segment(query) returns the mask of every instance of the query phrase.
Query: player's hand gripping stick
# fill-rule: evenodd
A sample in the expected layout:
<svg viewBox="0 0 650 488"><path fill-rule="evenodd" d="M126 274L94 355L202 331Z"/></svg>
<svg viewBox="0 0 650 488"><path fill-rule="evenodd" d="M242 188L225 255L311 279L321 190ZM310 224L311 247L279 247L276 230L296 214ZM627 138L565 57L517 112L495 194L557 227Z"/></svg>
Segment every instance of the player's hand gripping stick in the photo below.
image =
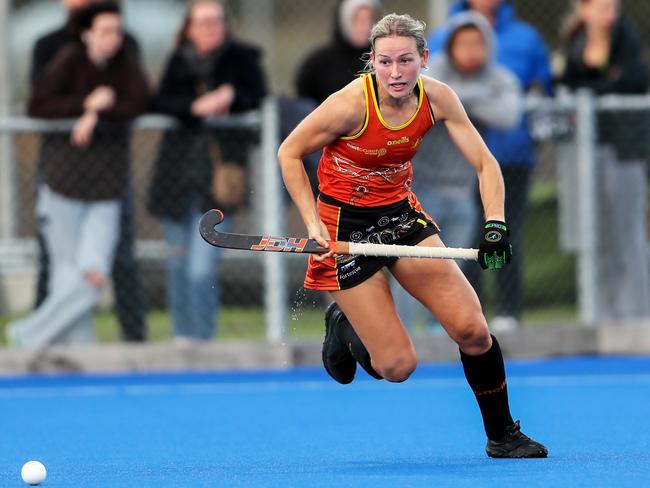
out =
<svg viewBox="0 0 650 488"><path fill-rule="evenodd" d="M478 258L480 266L484 269L500 269L506 266L510 262L512 254L512 247L509 241L509 236L510 232L505 222L494 220L490 220L485 223L483 230L483 237L479 247Z"/></svg>

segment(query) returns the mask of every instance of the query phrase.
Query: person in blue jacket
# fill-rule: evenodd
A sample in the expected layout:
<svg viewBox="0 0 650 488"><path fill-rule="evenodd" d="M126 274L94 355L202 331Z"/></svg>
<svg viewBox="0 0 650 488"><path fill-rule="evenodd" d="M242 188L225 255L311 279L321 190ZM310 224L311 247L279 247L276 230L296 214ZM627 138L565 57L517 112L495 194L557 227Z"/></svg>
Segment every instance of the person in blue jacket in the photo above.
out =
<svg viewBox="0 0 650 488"><path fill-rule="evenodd" d="M553 95L553 79L547 49L543 40L535 28L517 18L513 5L507 0L461 0L451 5L449 16L470 10L475 11L485 16L492 25L497 39L496 56L497 62L512 71L519 80L525 93L535 88L547 95ZM536 159L526 117L522 116L517 126L511 130L489 129L484 136L490 149L500 163L506 187L505 211L512 228L511 241L515 249L522 249L527 202L531 175ZM500 330L514 329L518 326L521 313L523 290L522 256L514 256L511 265L498 272L495 294L495 316L491 324L493 329ZM431 53L440 51L448 34L445 26L431 34L428 43ZM480 286L477 274L469 278L478 290Z"/></svg>

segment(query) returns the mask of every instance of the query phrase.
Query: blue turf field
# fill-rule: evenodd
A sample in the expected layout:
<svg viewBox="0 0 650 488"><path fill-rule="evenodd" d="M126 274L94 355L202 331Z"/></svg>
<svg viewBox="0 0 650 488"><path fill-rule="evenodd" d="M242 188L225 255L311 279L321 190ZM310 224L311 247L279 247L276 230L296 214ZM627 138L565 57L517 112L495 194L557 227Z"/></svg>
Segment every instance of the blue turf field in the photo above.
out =
<svg viewBox="0 0 650 488"><path fill-rule="evenodd" d="M580 358L535 361L508 361L512 412L522 423L523 431L548 445L551 457L544 460L491 460L484 455L484 438L479 412L458 364L421 366L411 380L399 385L371 380L365 374L350 386L337 385L318 368L268 372L102 376L43 376L0 379L0 487L24 487L19 472L24 461L40 459L50 471L44 487L298 487L302 486L363 487L563 487L637 487L650 486L650 358Z"/></svg>

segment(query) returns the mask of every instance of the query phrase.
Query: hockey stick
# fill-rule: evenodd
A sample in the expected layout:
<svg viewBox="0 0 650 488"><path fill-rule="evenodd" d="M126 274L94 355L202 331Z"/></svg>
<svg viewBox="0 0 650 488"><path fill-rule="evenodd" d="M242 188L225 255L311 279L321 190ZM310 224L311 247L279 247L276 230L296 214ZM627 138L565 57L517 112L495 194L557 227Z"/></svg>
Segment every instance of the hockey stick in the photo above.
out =
<svg viewBox="0 0 650 488"><path fill-rule="evenodd" d="M336 254L347 255L356 255L402 257L453 259L478 260L478 249L451 248L424 246L416 246L330 241L330 248L323 248L313 239L294 237L281 237L224 233L216 230L215 226L223 221L224 215L219 209L208 210L201 218L199 227L200 233L204 240L214 246L223 248L258 251L267 251L321 254L333 250Z"/></svg>

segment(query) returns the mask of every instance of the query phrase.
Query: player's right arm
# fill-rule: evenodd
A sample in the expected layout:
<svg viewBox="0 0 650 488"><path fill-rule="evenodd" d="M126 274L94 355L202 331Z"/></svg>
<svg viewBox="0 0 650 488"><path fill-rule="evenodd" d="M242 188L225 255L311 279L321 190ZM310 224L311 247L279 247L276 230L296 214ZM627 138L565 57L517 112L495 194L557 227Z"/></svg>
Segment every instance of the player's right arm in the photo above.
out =
<svg viewBox="0 0 650 488"><path fill-rule="evenodd" d="M329 97L297 126L284 141L279 148L278 157L285 185L298 209L305 224L310 238L316 239L321 245L326 246L330 237L318 214L315 199L302 160L305 156L322 148L339 137L352 134L362 126L365 113L365 103L361 78L357 79ZM314 258L320 260L328 257L329 253Z"/></svg>

